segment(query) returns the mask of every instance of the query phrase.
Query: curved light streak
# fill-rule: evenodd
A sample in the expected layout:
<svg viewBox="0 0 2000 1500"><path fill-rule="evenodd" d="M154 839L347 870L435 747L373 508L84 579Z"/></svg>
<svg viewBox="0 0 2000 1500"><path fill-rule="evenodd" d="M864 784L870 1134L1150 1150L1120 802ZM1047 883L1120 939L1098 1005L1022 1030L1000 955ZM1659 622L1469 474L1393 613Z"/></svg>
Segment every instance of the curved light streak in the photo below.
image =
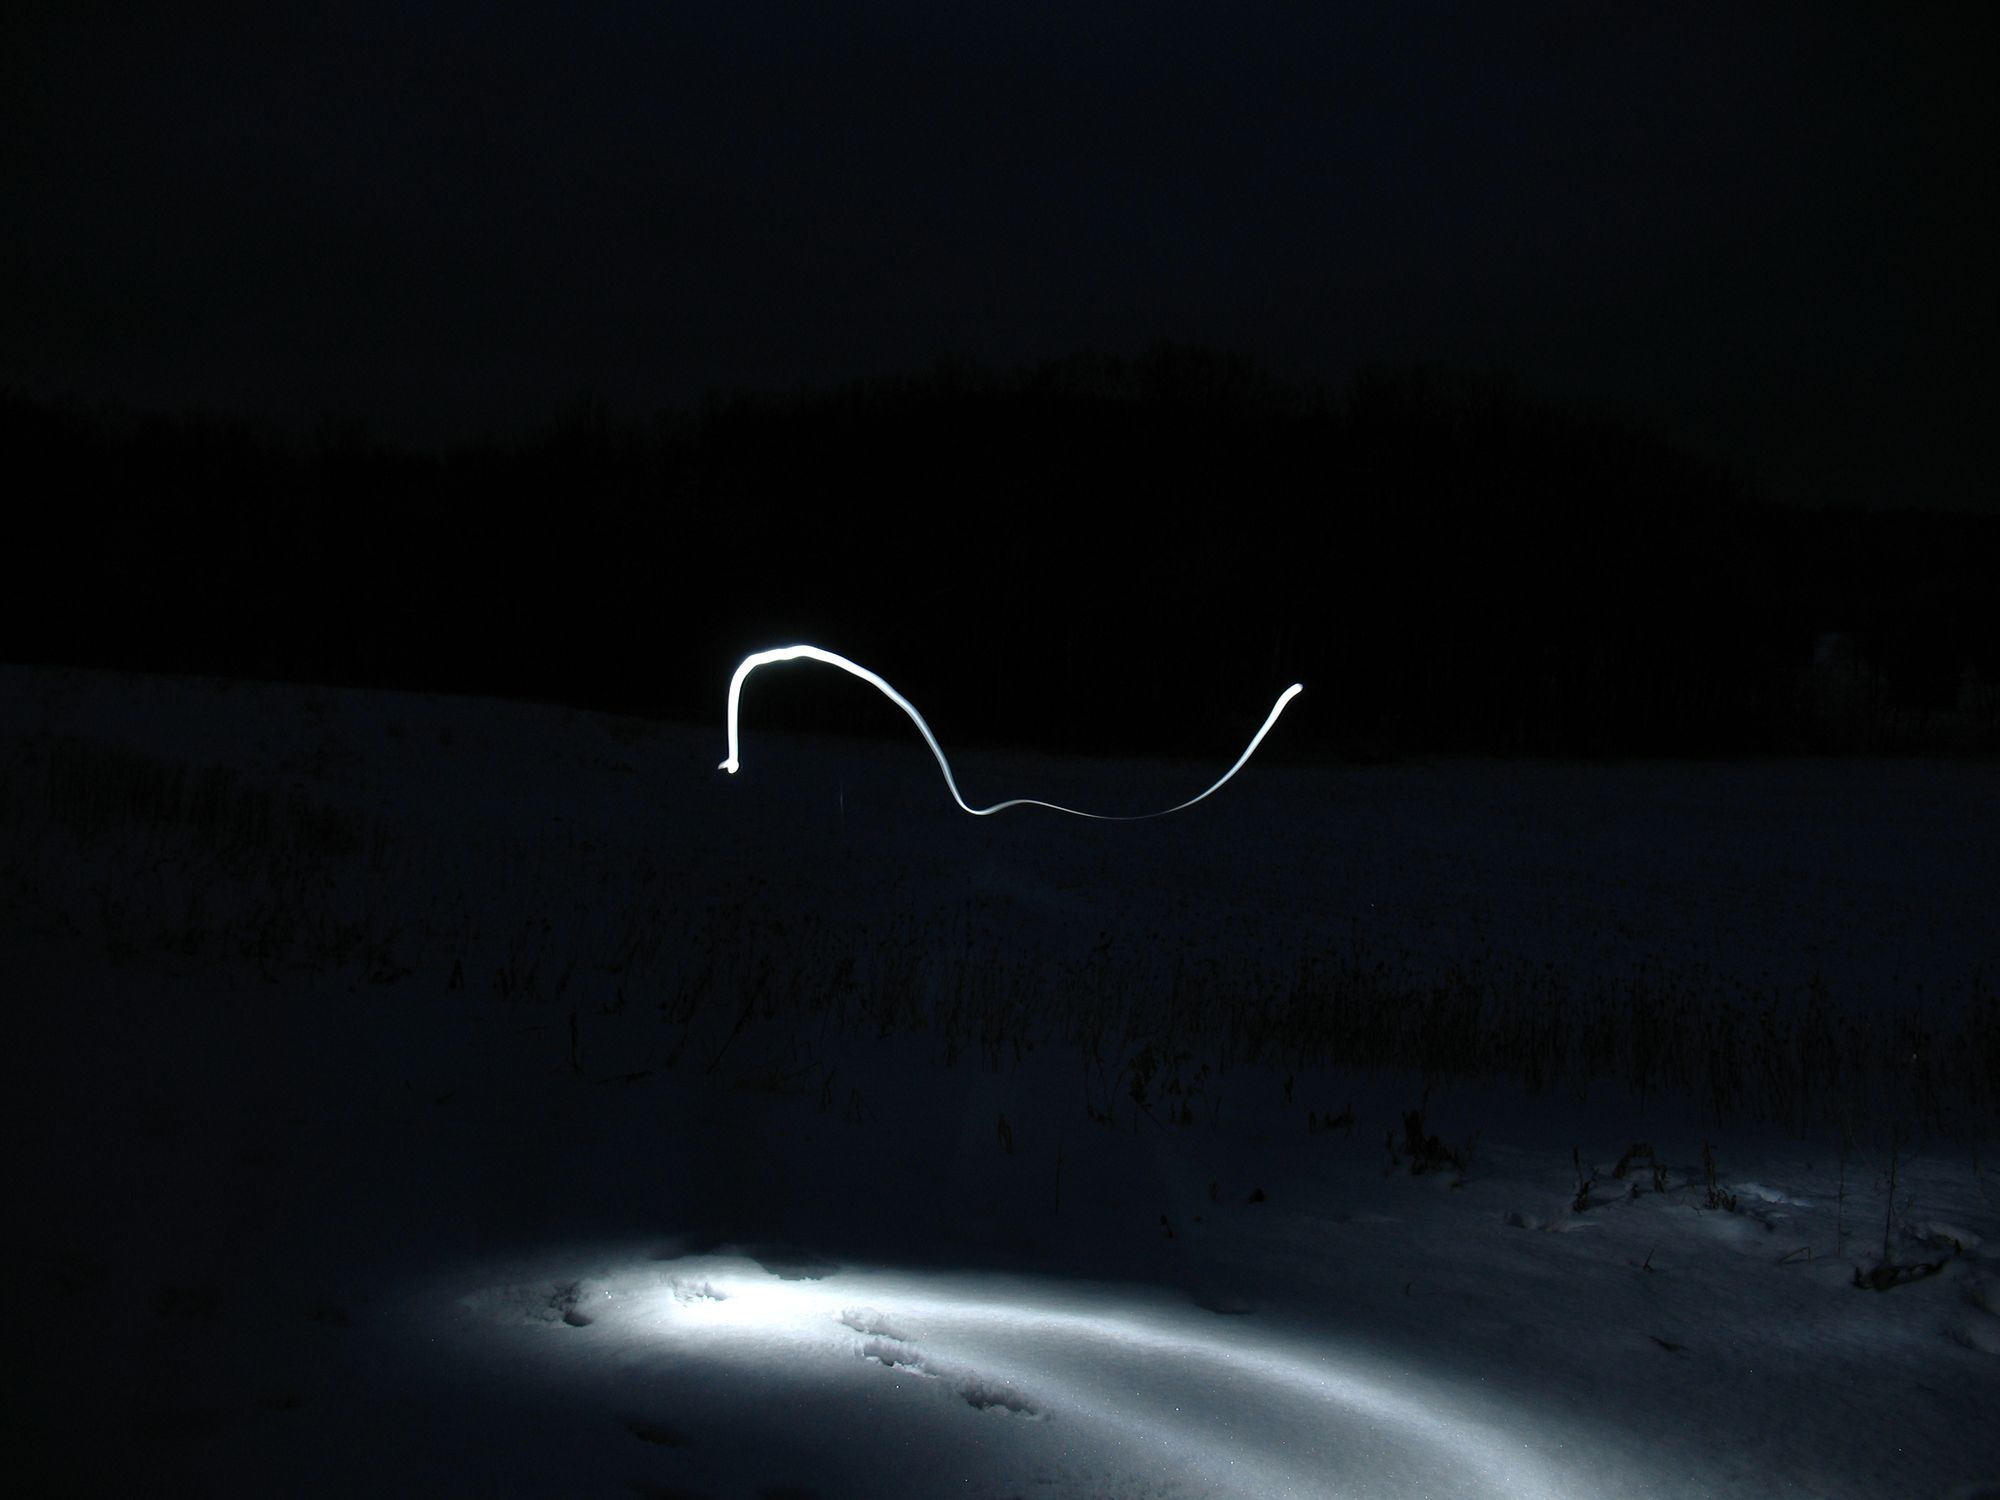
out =
<svg viewBox="0 0 2000 1500"><path fill-rule="evenodd" d="M1278 720L1286 705L1303 690L1303 684L1292 684L1280 696L1240 757L1219 780L1196 796L1174 806L1154 812L1129 815L1097 814L1031 798L1009 799L984 808L973 807L962 796L940 744L917 709L879 675L842 656L811 645L796 645L754 653L743 660L732 675L727 702L728 755L717 767L733 775L740 767L739 710L742 686L751 672L760 666L803 658L835 666L871 684L910 717L936 758L952 798L963 811L974 816L989 816L1012 807L1036 806L1082 818L1103 821L1140 821L1166 816L1205 800L1237 774Z"/></svg>

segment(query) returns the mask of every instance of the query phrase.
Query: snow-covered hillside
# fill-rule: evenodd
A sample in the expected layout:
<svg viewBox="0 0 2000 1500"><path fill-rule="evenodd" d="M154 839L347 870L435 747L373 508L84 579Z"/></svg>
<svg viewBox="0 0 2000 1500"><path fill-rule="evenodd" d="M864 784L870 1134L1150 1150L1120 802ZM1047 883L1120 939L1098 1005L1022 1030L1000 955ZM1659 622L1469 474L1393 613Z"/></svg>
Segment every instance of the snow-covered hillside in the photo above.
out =
<svg viewBox="0 0 2000 1500"><path fill-rule="evenodd" d="M1991 765L1924 763L1304 766L1257 759L1210 803L1158 823L1096 825L1027 809L976 821L952 808L926 750L744 728L743 771L720 775L721 725L662 726L534 706L0 667L0 967L8 993L7 1120L18 1169L12 1421L61 1494L1062 1497L1994 1497L2000 1474L2000 1127L1994 1119L2000 776ZM1167 805L1222 768L952 752L971 801L1026 795L1113 811Z"/></svg>

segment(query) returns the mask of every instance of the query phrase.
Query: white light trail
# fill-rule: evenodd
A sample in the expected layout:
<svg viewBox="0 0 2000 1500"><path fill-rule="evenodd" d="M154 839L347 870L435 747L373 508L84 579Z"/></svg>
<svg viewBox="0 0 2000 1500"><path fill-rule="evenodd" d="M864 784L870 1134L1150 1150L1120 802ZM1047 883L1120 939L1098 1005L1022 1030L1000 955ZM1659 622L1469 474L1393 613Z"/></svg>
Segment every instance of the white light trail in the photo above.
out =
<svg viewBox="0 0 2000 1500"><path fill-rule="evenodd" d="M1302 683L1289 686L1280 696L1240 757L1219 780L1193 798L1157 812L1127 815L1096 814L1030 798L1011 799L983 808L972 807L962 796L941 747L918 710L879 675L842 656L811 645L796 645L754 653L743 660L736 669L730 684L727 707L728 754L718 768L733 774L740 768L739 709L742 687L749 674L759 666L803 658L835 666L872 684L911 718L936 758L954 802L969 815L985 817L1015 806L1036 806L1079 817L1103 821L1139 821L1165 816L1202 802L1234 777L1268 734L1291 699L1302 691Z"/></svg>

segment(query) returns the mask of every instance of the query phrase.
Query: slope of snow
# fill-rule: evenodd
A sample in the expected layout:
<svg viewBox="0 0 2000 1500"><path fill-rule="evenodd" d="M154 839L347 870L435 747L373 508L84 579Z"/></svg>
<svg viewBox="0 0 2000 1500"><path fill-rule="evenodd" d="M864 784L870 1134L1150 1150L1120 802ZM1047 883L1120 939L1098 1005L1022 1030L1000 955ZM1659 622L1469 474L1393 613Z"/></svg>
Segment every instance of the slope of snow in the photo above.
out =
<svg viewBox="0 0 2000 1500"><path fill-rule="evenodd" d="M1226 1017L1189 1015L1148 1055L1124 1022L1290 984L1302 957L1369 954L1419 983L1487 968L1621 984L1641 965L1690 1005L1785 997L1814 979L1840 1004L1920 1007L1942 1036L1992 1002L2000 804L1991 766L1933 764L1260 766L1183 818L1110 829L1032 812L975 822L951 809L925 750L745 730L743 773L719 776L720 727L656 727L528 706L0 668L0 971L12 977L6 1111L19 1169L13 1422L69 1493L810 1496L1948 1497L2000 1494L2000 1195L1990 1094L1961 1103L1950 1137L1892 1110L1806 1131L1607 1080L1532 1095L1508 1080L1331 1066L1227 1045ZM953 754L968 796L1157 806L1214 778L1210 768ZM1936 1269L1881 1291L1856 1288L1888 1245L1893 1264Z"/></svg>

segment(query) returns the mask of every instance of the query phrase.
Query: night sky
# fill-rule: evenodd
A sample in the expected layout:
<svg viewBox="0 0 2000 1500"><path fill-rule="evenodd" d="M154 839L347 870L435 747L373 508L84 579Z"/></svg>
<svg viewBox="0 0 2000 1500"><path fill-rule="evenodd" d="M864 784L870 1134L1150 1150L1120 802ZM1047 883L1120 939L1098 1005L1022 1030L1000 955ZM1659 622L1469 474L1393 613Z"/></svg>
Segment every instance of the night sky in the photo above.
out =
<svg viewBox="0 0 2000 1500"><path fill-rule="evenodd" d="M1995 383L1995 12L1988 6L1490 6L1474 4L758 4L191 3L155 8L46 0L9 6L0 27L1 380L31 394L247 414L303 431L332 418L418 446L516 432L583 398L638 419L722 388L819 386L961 358L1004 370L1085 350L1129 354L1175 339L1241 351L1287 379L1338 387L1359 366L1424 362L1514 375L1539 395L1623 405L1714 452L1748 461L1778 498L1983 505Z"/></svg>

